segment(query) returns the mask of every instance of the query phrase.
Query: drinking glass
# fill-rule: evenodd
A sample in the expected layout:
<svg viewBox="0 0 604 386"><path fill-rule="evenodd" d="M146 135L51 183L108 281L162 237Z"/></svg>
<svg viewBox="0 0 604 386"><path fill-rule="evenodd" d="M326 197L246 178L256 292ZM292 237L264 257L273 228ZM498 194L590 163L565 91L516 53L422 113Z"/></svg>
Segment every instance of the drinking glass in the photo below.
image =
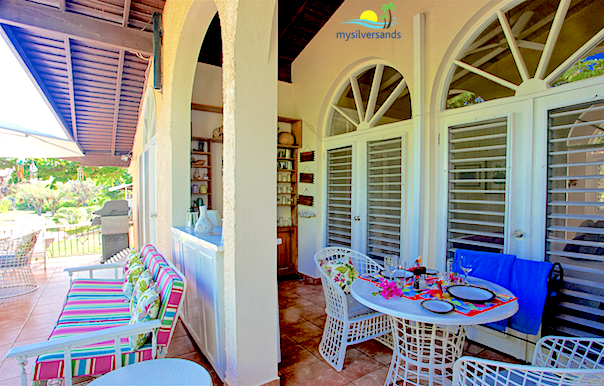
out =
<svg viewBox="0 0 604 386"><path fill-rule="evenodd" d="M471 256L461 255L460 258L460 267L463 272L464 272L465 276L465 285L468 285L468 274L472 271L473 267L473 259Z"/></svg>
<svg viewBox="0 0 604 386"><path fill-rule="evenodd" d="M398 269L399 261L399 256L397 255L390 255L385 257L384 262L384 268L388 274L391 280L393 280L393 276L397 269Z"/></svg>

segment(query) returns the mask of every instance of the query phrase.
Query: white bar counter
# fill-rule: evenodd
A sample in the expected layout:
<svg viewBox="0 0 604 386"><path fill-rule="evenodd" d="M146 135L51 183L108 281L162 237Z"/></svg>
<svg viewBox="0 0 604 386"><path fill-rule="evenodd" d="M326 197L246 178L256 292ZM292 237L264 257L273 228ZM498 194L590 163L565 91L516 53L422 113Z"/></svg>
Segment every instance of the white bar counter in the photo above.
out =
<svg viewBox="0 0 604 386"><path fill-rule="evenodd" d="M187 278L187 287L182 316L184 323L200 349L223 381L226 367L225 348L224 297L224 249L220 227L215 227L213 235L196 235L193 229L182 227L172 227L174 263Z"/></svg>

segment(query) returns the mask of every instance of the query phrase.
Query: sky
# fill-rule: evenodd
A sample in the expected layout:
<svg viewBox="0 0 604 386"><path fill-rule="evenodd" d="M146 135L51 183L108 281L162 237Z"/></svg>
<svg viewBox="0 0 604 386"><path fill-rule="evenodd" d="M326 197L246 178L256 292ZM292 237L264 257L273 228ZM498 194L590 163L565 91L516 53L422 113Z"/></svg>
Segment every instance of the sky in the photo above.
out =
<svg viewBox="0 0 604 386"><path fill-rule="evenodd" d="M18 125L28 129L37 131L61 138L67 138L62 128L34 85L13 54L2 37L0 37L0 121Z"/></svg>

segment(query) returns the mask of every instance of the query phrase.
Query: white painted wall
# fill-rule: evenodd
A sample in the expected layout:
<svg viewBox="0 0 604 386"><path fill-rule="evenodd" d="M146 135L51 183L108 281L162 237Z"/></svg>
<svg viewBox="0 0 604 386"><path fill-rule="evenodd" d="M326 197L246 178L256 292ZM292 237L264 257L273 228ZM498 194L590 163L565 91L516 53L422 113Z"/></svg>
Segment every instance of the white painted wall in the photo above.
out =
<svg viewBox="0 0 604 386"><path fill-rule="evenodd" d="M308 146L317 152L317 161L313 166L316 184L308 186L311 195L315 196L315 211L320 217L323 204L320 185L324 178L324 172L322 140L324 136L326 115L329 104L339 84L356 67L363 63L385 61L401 72L407 81L413 99L414 92L413 17L419 13L425 13L425 102L429 110L436 74L447 50L456 36L471 19L484 12L484 8L489 2L485 0L467 1L421 0L397 3L397 8L393 13L399 25L390 28L401 33L401 39L390 39L382 40L360 39L345 41L336 37L337 32L353 32L363 27L340 23L357 18L364 10L372 10L380 15L382 1L357 1L349 0L344 2L292 64L292 79L294 87L294 114L304 121L303 147ZM313 259L315 252L322 247L323 231L319 217L299 220L299 271L305 274L316 277ZM425 127L423 131L426 148L435 145L429 129ZM430 192L429 186L434 176L427 174L418 181L423 182L426 192ZM430 213L430 200L426 198L424 202L424 213ZM412 105L413 115L418 114L418 110ZM430 120L424 120L426 126L430 124ZM424 252L424 256L433 257Z"/></svg>

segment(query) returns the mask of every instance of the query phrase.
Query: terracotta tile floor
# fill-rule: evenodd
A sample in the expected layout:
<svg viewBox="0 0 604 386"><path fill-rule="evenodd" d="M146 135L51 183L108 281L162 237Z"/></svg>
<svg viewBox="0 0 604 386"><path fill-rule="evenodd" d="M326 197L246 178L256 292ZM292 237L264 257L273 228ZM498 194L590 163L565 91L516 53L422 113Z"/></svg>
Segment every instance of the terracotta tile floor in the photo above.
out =
<svg viewBox="0 0 604 386"><path fill-rule="evenodd" d="M383 385L391 358L391 350L376 341L370 341L350 347L347 351L343 370L338 373L330 365L326 364L318 352L318 347L325 322L325 303L321 285L312 285L297 280L279 281L279 295L282 362L278 365L282 385L294 386L313 385L355 385L362 386ZM69 287L69 278L62 268L98 263L98 255L66 258L50 259L45 272L40 259L33 264L34 275L40 288L32 293L8 299L0 299L0 385L20 385L20 369L15 360L4 360L8 348L45 340L51 331ZM210 371L215 385L224 385L179 321L167 356L191 360L200 364ZM472 343L466 342L464 354L517 363L514 359Z"/></svg>

